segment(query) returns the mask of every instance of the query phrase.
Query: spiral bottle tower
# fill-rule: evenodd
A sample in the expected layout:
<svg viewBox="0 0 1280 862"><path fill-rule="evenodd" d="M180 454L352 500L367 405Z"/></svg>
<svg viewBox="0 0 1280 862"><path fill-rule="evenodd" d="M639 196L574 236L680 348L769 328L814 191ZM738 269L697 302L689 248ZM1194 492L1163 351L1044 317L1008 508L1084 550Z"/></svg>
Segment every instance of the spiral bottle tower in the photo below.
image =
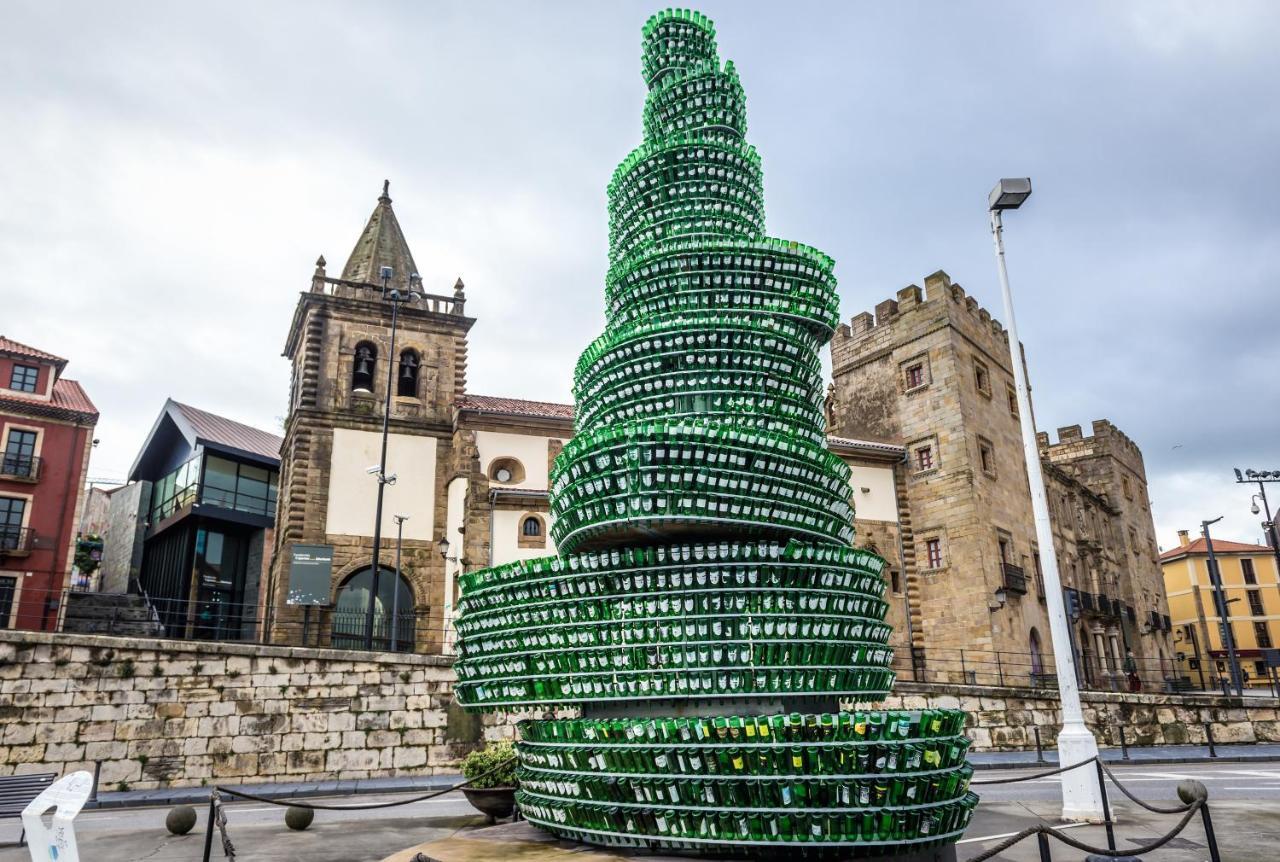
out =
<svg viewBox="0 0 1280 862"><path fill-rule="evenodd" d="M881 558L854 548L848 467L826 449L819 350L831 337L839 315L832 259L813 248L765 236L760 157L745 140L744 92L732 63L720 64L712 22L696 12L669 9L652 17L643 29L643 71L649 86L642 145L624 159L609 184L610 249L606 332L584 351L575 371L576 429L551 474L552 533L561 554L468 573L461 578L457 697L469 709L518 710L580 707L583 718L525 720L520 727L520 806L529 821L560 836L597 844L710 853L796 851L812 856L898 854L956 840L973 812L962 713L955 711L882 712L855 708L882 699L893 683Z"/></svg>

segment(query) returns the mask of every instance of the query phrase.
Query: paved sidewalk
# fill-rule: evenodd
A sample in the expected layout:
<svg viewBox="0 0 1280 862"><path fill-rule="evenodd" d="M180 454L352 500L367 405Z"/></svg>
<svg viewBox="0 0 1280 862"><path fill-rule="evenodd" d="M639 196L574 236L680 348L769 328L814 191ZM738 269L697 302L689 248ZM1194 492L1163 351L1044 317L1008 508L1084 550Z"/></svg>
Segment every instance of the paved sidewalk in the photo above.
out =
<svg viewBox="0 0 1280 862"><path fill-rule="evenodd" d="M1211 757L1209 749L1206 745L1177 745L1129 747L1127 761L1121 748L1102 748L1100 753L1105 763L1172 764L1180 763L1249 762L1265 762L1280 761L1280 743L1252 743L1248 744L1216 744L1216 758ZM1024 768L1037 765L1036 751L970 752L967 759L978 769L1003 769ZM1045 763L1056 765L1058 761L1056 748L1047 748L1044 752Z"/></svg>

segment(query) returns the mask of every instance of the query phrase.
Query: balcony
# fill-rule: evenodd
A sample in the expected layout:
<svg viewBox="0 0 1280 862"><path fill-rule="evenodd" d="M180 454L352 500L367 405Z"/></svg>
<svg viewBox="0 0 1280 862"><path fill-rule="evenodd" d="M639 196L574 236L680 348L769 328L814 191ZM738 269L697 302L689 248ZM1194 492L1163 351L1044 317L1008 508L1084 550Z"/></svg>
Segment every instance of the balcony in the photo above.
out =
<svg viewBox="0 0 1280 862"><path fill-rule="evenodd" d="M21 528L0 526L0 559L11 557L25 557L31 553L34 537L34 531L29 528Z"/></svg>
<svg viewBox="0 0 1280 862"><path fill-rule="evenodd" d="M1024 596L1027 592L1027 580L1023 568L1009 563L1002 563L1003 587L1008 593Z"/></svg>
<svg viewBox="0 0 1280 862"><path fill-rule="evenodd" d="M36 456L11 454L7 453L0 455L0 479L33 483L39 481L42 467L42 459Z"/></svg>

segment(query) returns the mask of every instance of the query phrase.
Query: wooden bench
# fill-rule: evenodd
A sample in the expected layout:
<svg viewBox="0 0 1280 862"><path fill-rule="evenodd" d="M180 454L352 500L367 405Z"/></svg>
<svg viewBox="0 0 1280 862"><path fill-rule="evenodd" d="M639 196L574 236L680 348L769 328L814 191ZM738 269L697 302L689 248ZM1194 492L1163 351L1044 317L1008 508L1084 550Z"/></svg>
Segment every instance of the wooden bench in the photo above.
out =
<svg viewBox="0 0 1280 862"><path fill-rule="evenodd" d="M24 809L37 797L60 777L55 773L33 774L0 776L0 819L20 817ZM19 837L18 846L25 844L25 827Z"/></svg>

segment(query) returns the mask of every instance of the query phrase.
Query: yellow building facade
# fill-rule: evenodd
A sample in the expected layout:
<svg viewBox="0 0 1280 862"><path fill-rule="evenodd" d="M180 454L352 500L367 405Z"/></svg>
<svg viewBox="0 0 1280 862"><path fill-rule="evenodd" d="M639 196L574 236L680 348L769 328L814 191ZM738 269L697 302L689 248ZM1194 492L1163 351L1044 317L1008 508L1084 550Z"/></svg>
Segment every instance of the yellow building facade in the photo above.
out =
<svg viewBox="0 0 1280 862"><path fill-rule="evenodd" d="M1221 679L1231 679L1220 617L1216 608L1208 565L1208 551L1203 537L1191 541L1187 531L1179 531L1179 545L1160 556L1174 633L1180 675L1199 688L1202 679L1209 689L1221 687ZM1280 574L1274 552L1270 547L1213 539L1213 548L1227 604L1227 614L1246 686L1264 687L1270 684L1263 651L1280 646Z"/></svg>

